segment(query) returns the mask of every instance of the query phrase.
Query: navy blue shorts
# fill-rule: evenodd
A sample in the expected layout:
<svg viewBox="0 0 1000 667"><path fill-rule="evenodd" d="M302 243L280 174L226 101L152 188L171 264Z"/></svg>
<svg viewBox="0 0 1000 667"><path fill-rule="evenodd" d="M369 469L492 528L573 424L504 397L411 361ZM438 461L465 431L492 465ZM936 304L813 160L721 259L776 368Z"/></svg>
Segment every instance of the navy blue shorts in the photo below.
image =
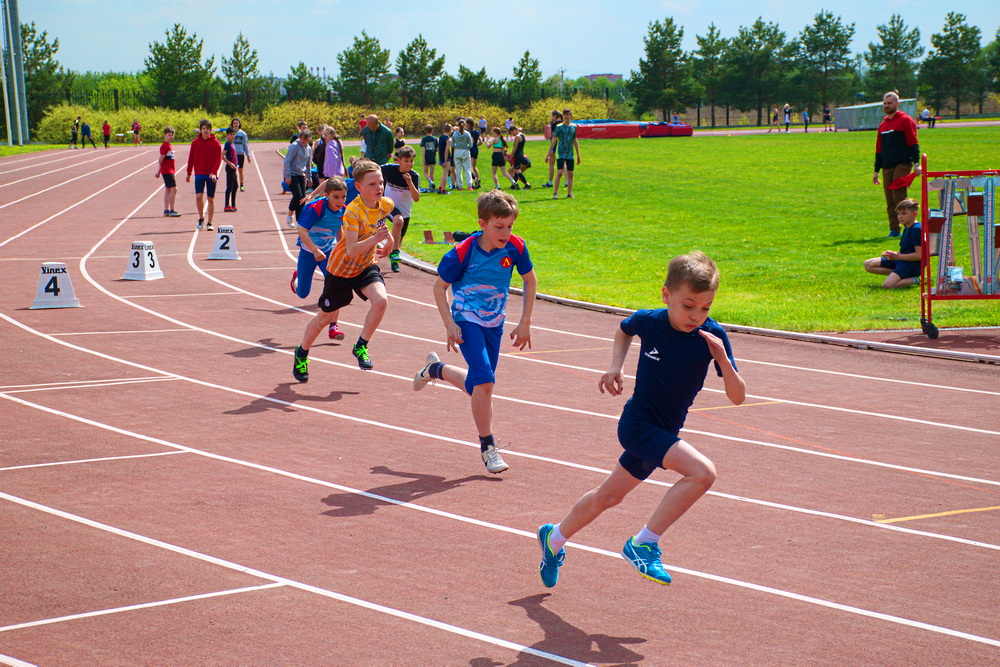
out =
<svg viewBox="0 0 1000 667"><path fill-rule="evenodd" d="M885 258L881 258L881 267L890 269L892 273L896 273L901 279L918 277L920 274L920 261L889 260Z"/></svg>
<svg viewBox="0 0 1000 667"><path fill-rule="evenodd" d="M196 175L194 177L195 193L200 194L205 193L208 198L214 198L217 180L211 179L209 175Z"/></svg>
<svg viewBox="0 0 1000 667"><path fill-rule="evenodd" d="M570 172L574 172L575 160L573 159L557 158L557 168L561 170L565 169L566 171Z"/></svg>
<svg viewBox="0 0 1000 667"><path fill-rule="evenodd" d="M663 460L670 447L681 439L678 435L653 424L624 417L618 423L618 435L620 443L625 450L619 459L619 463L636 479L645 480L658 468L662 467Z"/></svg>
<svg viewBox="0 0 1000 667"><path fill-rule="evenodd" d="M476 385L495 383L495 375L503 333L503 326L491 327L486 327L473 323L460 321L456 323L461 328L463 341L459 347L468 365L468 372L465 384L465 390L471 395Z"/></svg>

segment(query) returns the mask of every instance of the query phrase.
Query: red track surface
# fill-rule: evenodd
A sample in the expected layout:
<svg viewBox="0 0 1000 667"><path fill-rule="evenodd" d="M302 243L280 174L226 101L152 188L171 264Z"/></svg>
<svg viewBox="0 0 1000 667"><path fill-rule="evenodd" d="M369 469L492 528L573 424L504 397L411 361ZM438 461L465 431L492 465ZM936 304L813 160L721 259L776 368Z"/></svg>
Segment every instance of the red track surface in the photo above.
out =
<svg viewBox="0 0 1000 667"><path fill-rule="evenodd" d="M731 338L749 394L744 406L730 407L712 374L688 419L686 437L716 463L720 475L714 488L664 537L664 560L676 579L668 589L642 580L617 554L626 538L639 529L673 477L662 471L576 537L556 588L546 591L538 580L536 527L561 518L580 494L598 484L619 455L614 424L625 399L599 395L595 382L608 363L617 317L538 302L530 353L505 347L498 374L495 425L511 470L489 477L479 459L466 396L439 385L414 394L410 379L430 349L444 354L441 325L431 303L430 276L411 269L386 276L391 306L370 347L376 370L361 373L347 349L367 309L357 302L342 313L348 341L315 346L308 385L291 380L291 354L315 305L288 292L294 231L282 228L286 198L273 195L281 166L274 153L259 145L236 214L218 214L215 223L235 225L241 261L207 261L213 235L195 232L191 186L181 183L178 219L165 219L153 174L156 148L49 152L0 160L0 351L6 360L0 372L0 567L0 664L462 665L611 664L986 664L1000 661L1000 473L1000 375L995 367L736 335ZM30 310L43 261L66 262L82 309ZM158 281L122 281L132 241L153 240L166 278ZM537 266L541 288L555 267Z"/></svg>

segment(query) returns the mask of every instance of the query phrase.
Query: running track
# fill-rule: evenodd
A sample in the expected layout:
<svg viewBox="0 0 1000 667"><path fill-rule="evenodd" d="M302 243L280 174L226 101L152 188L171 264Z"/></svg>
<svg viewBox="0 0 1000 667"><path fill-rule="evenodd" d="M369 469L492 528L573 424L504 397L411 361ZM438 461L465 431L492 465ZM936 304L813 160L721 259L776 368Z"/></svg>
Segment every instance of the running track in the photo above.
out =
<svg viewBox="0 0 1000 667"><path fill-rule="evenodd" d="M237 214L216 215L216 222L235 224L241 261L207 261L213 235L195 232L191 186L181 183L178 219L163 219L154 148L56 151L0 159L0 352L5 359L0 376L0 601L0 664L438 665L903 664L987 664L1000 662L1000 454L997 367L733 334L732 341L749 394L744 406L729 406L713 373L688 419L685 437L717 463L718 483L664 538L664 559L676 582L664 588L643 580L617 555L674 478L662 471L576 537L556 589L545 590L538 581L536 527L560 519L580 494L599 483L618 455L614 424L625 399L598 394L595 382L608 364L616 316L538 302L533 322L533 349L522 353L506 345L498 373L495 424L511 470L497 478L484 473L465 396L440 384L414 394L410 380L430 349L446 356L427 274L409 268L386 277L391 307L370 347L376 370L361 373L347 350L367 310L357 302L342 313L348 340L315 346L308 385L291 380L291 354L314 307L289 292L294 232L282 228L286 198L274 195L281 163L259 143ZM83 309L30 310L42 261L65 261ZM154 240L166 279L146 282L122 281L132 241ZM552 267L537 266L542 291Z"/></svg>

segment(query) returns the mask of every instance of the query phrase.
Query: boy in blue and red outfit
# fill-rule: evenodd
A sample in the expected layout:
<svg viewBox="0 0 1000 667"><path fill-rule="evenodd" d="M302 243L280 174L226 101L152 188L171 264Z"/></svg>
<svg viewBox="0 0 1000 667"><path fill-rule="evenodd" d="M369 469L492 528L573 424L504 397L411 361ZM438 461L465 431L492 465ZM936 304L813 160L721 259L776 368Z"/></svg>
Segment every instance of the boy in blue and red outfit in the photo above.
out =
<svg viewBox="0 0 1000 667"><path fill-rule="evenodd" d="M624 450L610 476L595 489L581 497L560 524L545 524L537 531L543 557L538 570L545 587L555 587L565 554L564 543L606 510L616 505L657 468L671 469L683 475L668 491L641 531L627 540L621 553L641 575L661 584L669 584L672 579L661 563L659 541L663 533L709 489L716 478L713 462L679 437L687 412L703 385L710 362L714 361L717 373L724 379L726 396L737 406L745 400L745 385L736 368L725 330L707 315L717 292L719 273L714 261L698 251L671 259L661 297L668 309L640 310L622 321L615 335L611 368L599 379L599 390L617 396L623 392L623 362L635 336L640 336L641 344L634 393L623 409L618 427L618 438Z"/></svg>
<svg viewBox="0 0 1000 667"><path fill-rule="evenodd" d="M530 322L537 285L532 263L524 240L512 234L512 228L518 215L517 201L511 194L494 189L477 198L479 231L445 254L438 267L439 277L433 288L434 297L447 333L447 350L460 350L468 365L468 369L442 363L435 352L428 354L424 367L414 377L414 390L419 390L433 380L442 379L471 395L473 418L479 434L482 458L489 472L497 475L509 468L496 449L492 426L492 396L505 319L507 298L513 271L516 267L524 282L521 320L510 334L514 346L520 349L530 345ZM447 292L450 286L454 298L449 306Z"/></svg>

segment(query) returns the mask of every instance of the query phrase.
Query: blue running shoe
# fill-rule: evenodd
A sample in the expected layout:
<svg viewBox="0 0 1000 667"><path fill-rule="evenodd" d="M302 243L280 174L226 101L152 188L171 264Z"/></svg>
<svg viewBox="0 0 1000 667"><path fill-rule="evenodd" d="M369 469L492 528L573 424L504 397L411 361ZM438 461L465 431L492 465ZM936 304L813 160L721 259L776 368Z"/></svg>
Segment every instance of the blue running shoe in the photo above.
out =
<svg viewBox="0 0 1000 667"><path fill-rule="evenodd" d="M641 575L651 580L664 585L669 585L672 580L670 575L663 567L660 559L661 551L657 544L650 542L635 545L632 538L628 539L622 551L623 555Z"/></svg>
<svg viewBox="0 0 1000 667"><path fill-rule="evenodd" d="M555 526L552 524L545 524L538 529L538 538L542 551L542 559L539 567L539 571L542 582L545 587L550 588L554 587L557 583L558 579L558 571L564 560L565 556L565 549L561 548L558 553L553 554L549 546L549 538Z"/></svg>

